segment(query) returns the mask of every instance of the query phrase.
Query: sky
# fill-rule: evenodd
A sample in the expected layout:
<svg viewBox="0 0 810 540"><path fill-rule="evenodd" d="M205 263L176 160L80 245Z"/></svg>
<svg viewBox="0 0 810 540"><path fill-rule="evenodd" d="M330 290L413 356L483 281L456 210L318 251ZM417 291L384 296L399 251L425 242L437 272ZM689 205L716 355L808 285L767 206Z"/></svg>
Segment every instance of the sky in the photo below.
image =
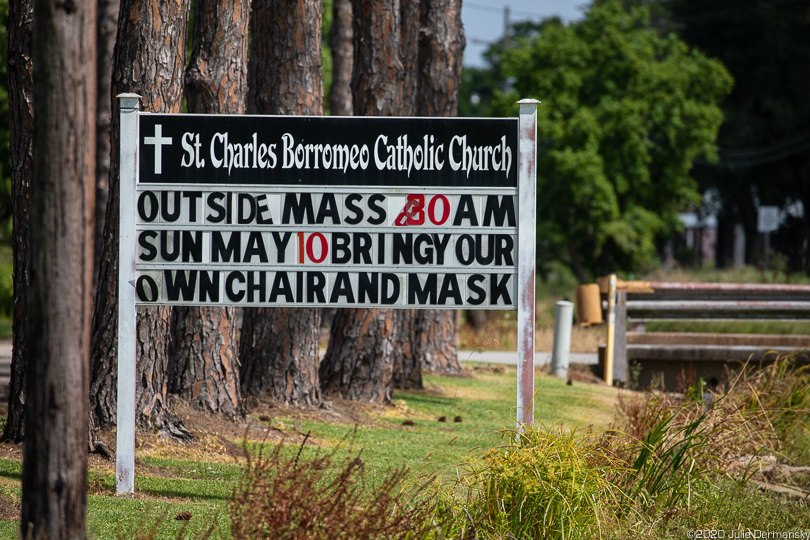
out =
<svg viewBox="0 0 810 540"><path fill-rule="evenodd" d="M582 18L583 14L583 8L589 4L589 0L476 0L472 1L462 0L462 20L467 41L463 63L466 66L483 67L483 55L488 43L502 38L504 27L504 7L509 5L511 22L522 20L533 20L537 21L554 16L558 16L566 22Z"/></svg>

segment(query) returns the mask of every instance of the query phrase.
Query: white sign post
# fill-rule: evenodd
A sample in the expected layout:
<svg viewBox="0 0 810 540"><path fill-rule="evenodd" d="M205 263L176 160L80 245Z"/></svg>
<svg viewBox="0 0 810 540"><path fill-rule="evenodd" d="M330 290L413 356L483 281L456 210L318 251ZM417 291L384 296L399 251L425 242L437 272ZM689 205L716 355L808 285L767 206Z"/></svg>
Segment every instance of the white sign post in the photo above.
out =
<svg viewBox="0 0 810 540"><path fill-rule="evenodd" d="M136 245L135 214L133 206L138 176L138 117L141 97L135 94L120 94L120 129L119 230L118 337L116 463L116 481L118 493L134 493L135 403L136 359L136 299L135 288L136 272L135 261Z"/></svg>
<svg viewBox="0 0 810 540"><path fill-rule="evenodd" d="M134 445L135 305L331 306L350 307L480 309L518 309L518 426L532 423L534 385L535 175L537 101L521 101L519 119L281 117L147 114L137 112L137 96L121 96L121 211L119 315L118 493L133 493Z"/></svg>

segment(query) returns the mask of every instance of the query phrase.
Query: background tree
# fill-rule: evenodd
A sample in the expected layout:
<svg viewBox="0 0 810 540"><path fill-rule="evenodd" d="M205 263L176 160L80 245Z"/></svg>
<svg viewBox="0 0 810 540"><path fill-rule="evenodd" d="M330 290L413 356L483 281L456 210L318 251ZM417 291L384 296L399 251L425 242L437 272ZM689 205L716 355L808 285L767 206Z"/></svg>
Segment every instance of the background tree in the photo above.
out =
<svg viewBox="0 0 810 540"><path fill-rule="evenodd" d="M86 181L94 176L95 156L96 45L94 40L96 21L96 3L67 4L38 0L35 5L33 62L36 105L33 148L34 172L31 182L29 282L29 297L26 321L26 426L23 463L21 532L23 537L59 540L85 537L86 480L87 469L88 365L92 298L95 183Z"/></svg>
<svg viewBox="0 0 810 540"><path fill-rule="evenodd" d="M268 0L255 0L253 7L253 75L256 112L263 114L323 115L323 80L321 70L321 25L323 8L320 0L297 0L285 3ZM316 308L254 308L244 310L240 346L242 388L247 395L261 395L280 402L301 405L317 405L322 401L318 380L318 330L320 322L320 310Z"/></svg>
<svg viewBox="0 0 810 540"><path fill-rule="evenodd" d="M7 64L10 129L11 199L13 215L12 249L13 259L13 317L12 358L8 414L3 438L17 442L23 441L25 418L25 359L27 355L25 326L29 286L27 269L28 259L28 223L31 192L33 123L33 68L31 52L33 28L33 2L29 0L12 0L9 4L8 35L9 39Z"/></svg>
<svg viewBox="0 0 810 540"><path fill-rule="evenodd" d="M331 50L332 74L329 96L330 114L337 116L350 116L353 112L353 105L351 89L351 80L353 63L352 5L351 0L332 0L332 16L328 36Z"/></svg>
<svg viewBox="0 0 810 540"><path fill-rule="evenodd" d="M697 185L690 174L694 159L716 159L714 140L723 117L718 103L729 92L732 80L721 64L686 46L674 36L661 37L647 26L646 9L626 14L616 2L590 8L584 20L564 26L556 21L546 22L537 36L519 42L503 53L503 73L514 78L514 91L500 95L495 108L503 114L514 114L517 97L535 97L545 102L538 112L538 135L544 148L538 155L538 218L540 263L558 259L568 264L582 282L611 271L641 271L655 264L656 240L678 229L678 211L699 200Z"/></svg>
<svg viewBox="0 0 810 540"><path fill-rule="evenodd" d="M773 246L786 255L793 270L810 271L810 111L806 90L810 87L810 40L806 34L810 24L810 6L802 0L785 0L777 3L764 0L753 0L743 4L726 0L710 0L698 3L684 0L653 3L666 11L660 18L688 44L723 62L735 80L734 88L723 104L725 118L718 135L720 163L714 165L701 162L694 170L702 189L711 190L717 195L719 211L719 263L730 264L733 256L733 229L737 222L745 228L747 261L761 256L761 235L757 233L757 209L758 204L775 205L785 209L800 202L805 212L791 214L773 239Z"/></svg>
<svg viewBox="0 0 810 540"><path fill-rule="evenodd" d="M106 210L110 169L110 149L112 138L112 100L110 99L113 56L118 20L120 0L98 0L97 27L97 47L96 78L97 90L96 117L96 163L95 176L96 182L94 251L96 260L94 271L94 285L96 281L102 249L103 228Z"/></svg>
<svg viewBox="0 0 810 540"><path fill-rule="evenodd" d="M170 344L169 391L190 402L195 409L232 417L242 417L244 413L239 377L236 311L234 307L190 307L183 306L172 309L172 338ZM188 113L223 114L244 114L246 109L247 84L249 0L235 2L231 0L194 0L194 24L191 55L185 76L185 93Z"/></svg>
<svg viewBox="0 0 810 540"><path fill-rule="evenodd" d="M461 0L422 0L420 11L421 28L418 40L416 98L416 115L421 116L455 116L457 112L463 52L466 44L461 19ZM456 373L462 371L457 356L458 310L419 310L416 315L414 353L423 370Z"/></svg>
<svg viewBox="0 0 810 540"><path fill-rule="evenodd" d="M394 359L395 345L410 347L410 331L404 328L409 321L401 317L413 317L410 310L366 309L339 309L332 322L328 349L321 363L319 373L324 394L349 399L390 404L393 385ZM388 116L402 114L402 101L410 74L403 68L408 63L401 60L402 42L401 3L397 0L353 0L354 65L351 84L354 98L354 114L360 116Z"/></svg>
<svg viewBox="0 0 810 540"><path fill-rule="evenodd" d="M154 112L180 112L183 84L189 0L150 1L122 0L113 65L112 96L126 91L142 95L142 110ZM94 426L110 430L115 424L116 409L118 262L119 178L118 155L118 113L113 115L113 132L116 136L111 147L111 169L101 262L93 319L91 355L90 412ZM138 309L136 342L137 368L136 408L138 424L170 437L185 438L191 436L170 410L168 398L168 353L170 308L164 306ZM115 102L112 110L119 110Z"/></svg>

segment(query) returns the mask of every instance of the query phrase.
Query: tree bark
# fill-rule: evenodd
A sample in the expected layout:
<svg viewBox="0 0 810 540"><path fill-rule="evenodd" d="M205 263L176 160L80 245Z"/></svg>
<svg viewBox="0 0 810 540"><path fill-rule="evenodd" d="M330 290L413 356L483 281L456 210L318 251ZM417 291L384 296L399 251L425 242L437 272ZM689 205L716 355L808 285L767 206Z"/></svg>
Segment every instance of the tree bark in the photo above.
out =
<svg viewBox="0 0 810 540"><path fill-rule="evenodd" d="M461 19L461 0L422 0L421 9L421 18L422 26L419 39L418 86L416 114L420 116L457 116L457 111L463 53L466 44Z"/></svg>
<svg viewBox="0 0 810 540"><path fill-rule="evenodd" d="M404 115L408 112L402 112L401 101L406 84L405 66L400 57L401 25L400 0L353 0L353 10L354 66L351 85L354 97L354 114L358 116L383 116Z"/></svg>
<svg viewBox="0 0 810 540"><path fill-rule="evenodd" d="M318 310L279 308L275 309L258 308L245 310L240 346L242 354L251 360L245 361L240 374L242 387L246 394L265 397L287 404L304 405L320 405L321 399L317 368L318 340L318 326L314 320Z"/></svg>
<svg viewBox="0 0 810 540"><path fill-rule="evenodd" d="M29 301L26 323L26 426L22 482L21 537L59 539L85 538L88 392L88 364L92 297L95 182L88 182L95 170L96 45L94 40L96 20L96 3L68 4L36 0L33 30L36 108L33 145L34 169L31 186L33 196L30 211Z"/></svg>
<svg viewBox="0 0 810 540"><path fill-rule="evenodd" d="M411 328L412 310L395 313L387 309L343 309L338 311L332 323L329 346L320 367L321 386L325 395L370 402L391 403L395 365L401 369L410 365L412 359L401 356L411 351L411 331L397 332L401 328ZM413 101L404 99L405 90L413 74L406 73L401 55L409 48L402 47L403 35L410 36L410 30L402 26L402 5L399 0L353 0L354 67L352 77L352 90L354 98L354 114L360 116L385 116L413 114L409 106ZM415 373L401 374L400 380L410 380Z"/></svg>
<svg viewBox="0 0 810 540"><path fill-rule="evenodd" d="M95 177L96 181L94 251L95 255L94 276L94 284L97 283L102 248L103 230L107 201L109 195L110 151L112 136L112 116L111 86L113 53L119 12L120 0L98 0L96 81L97 87L96 120L96 158Z"/></svg>
<svg viewBox="0 0 810 540"><path fill-rule="evenodd" d="M239 365L236 320L236 307L184 307L174 308L172 318L172 341L170 347L169 391L190 402L195 409L234 418L245 416L239 380ZM185 92L188 112L211 114L244 114L246 108L247 82L249 0L196 0L191 58L185 74Z"/></svg>
<svg viewBox="0 0 810 540"><path fill-rule="evenodd" d="M12 358L7 421L2 439L17 442L23 441L24 431L26 337L25 326L29 285L27 268L28 253L29 206L31 201L32 149L34 112L33 107L33 73L31 52L33 25L33 4L31 0L12 0L9 4L9 19L8 26L9 42L7 63L8 85L8 101L10 121L11 198L13 217L12 248L13 258L13 307Z"/></svg>
<svg viewBox="0 0 810 540"><path fill-rule="evenodd" d="M420 341L420 337L418 325L419 318L417 310L393 310L394 326L394 334L392 354L393 370L393 384L395 388L408 389L423 389L422 374L422 360L417 351Z"/></svg>
<svg viewBox="0 0 810 540"><path fill-rule="evenodd" d="M461 22L461 0L422 0L420 13L421 29L418 42L418 58L416 102L416 115L421 116L456 116L463 52L466 43ZM414 353L425 371L452 373L462 372L457 353L458 316L455 310L419 310L416 315L416 342L414 346Z"/></svg>
<svg viewBox="0 0 810 540"><path fill-rule="evenodd" d="M427 372L450 374L456 374L461 373L462 369L458 360L458 312L454 310L420 310L417 314L415 324L415 335L414 354L419 360L422 371Z"/></svg>
<svg viewBox="0 0 810 540"><path fill-rule="evenodd" d="M395 323L395 310L371 309L342 309L337 312L332 325L328 350L321 364L319 373L324 394L341 398L373 403L392 404L393 375L392 354L393 342L392 335Z"/></svg>
<svg viewBox="0 0 810 540"><path fill-rule="evenodd" d="M183 81L189 0L122 0L113 63L112 96L126 91L142 95L142 110L154 112L180 113ZM111 168L101 261L93 320L90 399L91 417L94 426L109 430L115 425L116 409L118 266L119 177L118 172L118 113L112 114L114 139L111 149ZM168 308L149 307L138 310L137 369L136 399L139 404L150 404L148 411L141 411L139 418L147 422L140 427L156 427L163 436L185 435L185 431L174 416L169 414L165 380L166 373L149 372L153 368L166 368L169 336Z"/></svg>
<svg viewBox="0 0 810 540"><path fill-rule="evenodd" d="M333 13L332 24L329 34L329 40L332 56L332 85L330 89L329 100L331 115L336 116L351 116L353 112L353 101L351 89L351 82L354 50L352 40L352 5L351 0L333 0Z"/></svg>
<svg viewBox="0 0 810 540"><path fill-rule="evenodd" d="M191 56L185 73L185 92L188 112L210 114L244 114L246 110L247 88L248 32L250 9L250 0L195 0L195 15Z"/></svg>
<svg viewBox="0 0 810 540"><path fill-rule="evenodd" d="M250 81L255 81L255 110L261 114L296 114L323 115L323 83L321 69L321 37L322 3L318 0L296 0L286 3L269 0L257 0L253 7L253 51L255 71ZM244 310L240 349L242 390L249 395L262 395L281 402L300 405L321 404L320 388L317 380L318 364L318 331L321 310L315 308L256 308Z"/></svg>

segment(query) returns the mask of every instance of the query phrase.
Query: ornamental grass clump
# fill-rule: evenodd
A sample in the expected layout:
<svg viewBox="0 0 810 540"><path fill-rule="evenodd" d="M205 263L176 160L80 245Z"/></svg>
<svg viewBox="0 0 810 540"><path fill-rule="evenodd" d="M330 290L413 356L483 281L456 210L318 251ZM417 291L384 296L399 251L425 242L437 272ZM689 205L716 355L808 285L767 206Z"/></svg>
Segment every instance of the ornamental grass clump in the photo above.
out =
<svg viewBox="0 0 810 540"><path fill-rule="evenodd" d="M508 443L485 452L481 458L470 462L460 480L466 494L462 503L466 509L466 515L457 516L460 521L468 521L470 530L475 536L524 538L569 539L601 537L606 528L615 522L617 514L625 504L626 494L609 479L615 476L615 470L624 470L625 464L614 459L591 432L580 434L575 430L566 430L561 426L532 428L526 425L522 433L504 431Z"/></svg>

